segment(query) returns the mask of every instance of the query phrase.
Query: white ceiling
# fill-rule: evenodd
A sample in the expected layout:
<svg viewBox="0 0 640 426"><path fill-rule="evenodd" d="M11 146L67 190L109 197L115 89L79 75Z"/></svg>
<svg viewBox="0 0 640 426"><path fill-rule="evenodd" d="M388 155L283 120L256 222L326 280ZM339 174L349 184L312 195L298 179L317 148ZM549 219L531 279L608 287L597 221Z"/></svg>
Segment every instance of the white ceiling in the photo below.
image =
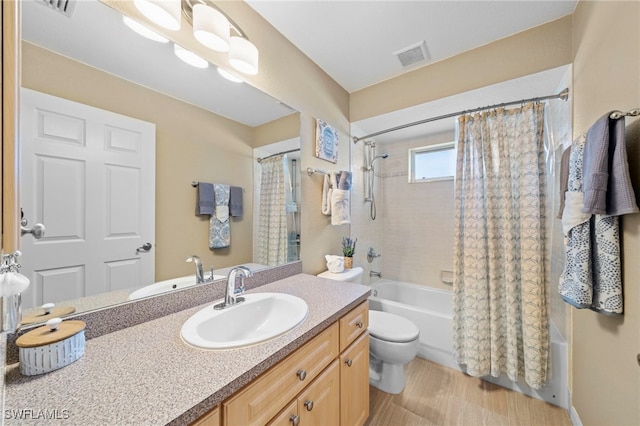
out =
<svg viewBox="0 0 640 426"><path fill-rule="evenodd" d="M573 12L578 0L528 1L361 1L300 1L247 0L248 4L349 92L355 91L427 64L447 58L556 19ZM405 69L392 53L422 41L426 41L431 60Z"/></svg>

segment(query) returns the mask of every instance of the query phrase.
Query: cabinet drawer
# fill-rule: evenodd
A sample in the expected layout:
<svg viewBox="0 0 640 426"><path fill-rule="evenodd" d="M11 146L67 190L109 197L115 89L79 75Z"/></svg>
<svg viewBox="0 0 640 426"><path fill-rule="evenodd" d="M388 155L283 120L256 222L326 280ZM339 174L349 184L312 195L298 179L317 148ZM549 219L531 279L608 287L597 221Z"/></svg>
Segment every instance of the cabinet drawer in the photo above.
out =
<svg viewBox="0 0 640 426"><path fill-rule="evenodd" d="M323 370L334 359L338 356L339 338L339 328L337 322L302 347L265 373L244 389L232 397L223 404L223 420L226 425L236 425L265 424L271 419Z"/></svg>
<svg viewBox="0 0 640 426"><path fill-rule="evenodd" d="M344 316L339 320L340 330L340 352L347 348L358 336L368 328L368 312L369 308L368 301L365 301Z"/></svg>
<svg viewBox="0 0 640 426"><path fill-rule="evenodd" d="M297 426L299 423L299 419L297 407L297 399L291 402L287 407L278 414L275 418L271 420L267 426Z"/></svg>
<svg viewBox="0 0 640 426"><path fill-rule="evenodd" d="M336 359L314 382L303 391L298 398L298 413L300 417L300 426L328 426L340 424L340 376L339 361Z"/></svg>

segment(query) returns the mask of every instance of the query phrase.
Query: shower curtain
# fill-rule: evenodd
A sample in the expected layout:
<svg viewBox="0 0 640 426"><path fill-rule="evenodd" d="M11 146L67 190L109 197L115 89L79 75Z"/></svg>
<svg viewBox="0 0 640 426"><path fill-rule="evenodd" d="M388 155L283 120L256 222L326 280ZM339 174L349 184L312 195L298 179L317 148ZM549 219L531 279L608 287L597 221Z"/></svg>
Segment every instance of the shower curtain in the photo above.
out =
<svg viewBox="0 0 640 426"><path fill-rule="evenodd" d="M454 348L457 362L466 365L467 374L478 377L489 375L496 377L506 373L510 380L517 381L521 375L532 388L538 389L546 382L549 346L548 281L545 265L545 166L543 133L544 121L543 117L544 105L531 103L515 109L499 109L459 117L455 196L456 202L454 241Z"/></svg>
<svg viewBox="0 0 640 426"><path fill-rule="evenodd" d="M288 174L285 169L285 158L282 154L262 160L261 165L262 170L261 175L258 232L258 263L271 266L287 263L288 244L287 233L286 193Z"/></svg>

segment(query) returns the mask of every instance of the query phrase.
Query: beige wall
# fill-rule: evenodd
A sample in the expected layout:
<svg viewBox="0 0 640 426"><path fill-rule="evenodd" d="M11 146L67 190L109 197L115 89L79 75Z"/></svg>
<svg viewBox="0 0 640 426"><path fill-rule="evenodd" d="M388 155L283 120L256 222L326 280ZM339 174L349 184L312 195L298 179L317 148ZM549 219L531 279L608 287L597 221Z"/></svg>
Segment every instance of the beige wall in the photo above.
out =
<svg viewBox="0 0 640 426"><path fill-rule="evenodd" d="M584 425L640 425L640 369L635 357L640 351L640 288L637 281L640 276L640 214L623 216L623 279L625 303L623 317L609 317L582 310L573 310L573 384L572 389L573 403ZM574 74L574 136L584 133L596 119L612 109L627 110L640 107L640 2L602 2L580 1L574 14ZM631 149L630 162L636 189L640 188L640 177L638 173L640 166L640 121L627 118L628 145Z"/></svg>
<svg viewBox="0 0 640 426"><path fill-rule="evenodd" d="M76 62L28 43L23 43L22 62L22 82L24 87L118 113L156 124L156 235L155 248L157 281L193 273L193 265L184 261L187 256L195 254L201 257L206 268L211 265L217 268L252 261L252 247L252 129L246 126ZM208 248L208 219L194 215L196 190L190 185L193 180L231 184L245 188L243 218L231 218L231 248L212 250Z"/></svg>
<svg viewBox="0 0 640 426"><path fill-rule="evenodd" d="M357 121L475 89L571 63L571 17L567 16L481 47L412 71L403 75L352 93L351 97L350 112L351 121Z"/></svg>
<svg viewBox="0 0 640 426"><path fill-rule="evenodd" d="M256 148L275 143L299 137L300 133L300 114L296 112L284 117L272 121L256 127L253 130L253 137L252 146Z"/></svg>

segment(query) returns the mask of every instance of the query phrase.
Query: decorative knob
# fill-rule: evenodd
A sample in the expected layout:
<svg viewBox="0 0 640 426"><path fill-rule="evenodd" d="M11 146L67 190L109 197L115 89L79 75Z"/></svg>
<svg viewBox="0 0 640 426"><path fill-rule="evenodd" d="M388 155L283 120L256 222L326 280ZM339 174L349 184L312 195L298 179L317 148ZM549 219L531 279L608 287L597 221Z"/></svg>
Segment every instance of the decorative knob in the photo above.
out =
<svg viewBox="0 0 640 426"><path fill-rule="evenodd" d="M307 374L305 370L300 369L300 370L296 371L298 372L296 373L300 381L304 381L306 377Z"/></svg>
<svg viewBox="0 0 640 426"><path fill-rule="evenodd" d="M345 365L346 363L348 367L351 367L353 362L353 360L348 358L345 361Z"/></svg>
<svg viewBox="0 0 640 426"><path fill-rule="evenodd" d="M308 411L312 411L314 404L312 400L308 400L304 402L304 405L307 410Z"/></svg>
<svg viewBox="0 0 640 426"><path fill-rule="evenodd" d="M54 318L53 318L47 321L46 324L50 329L51 332L55 331L58 327L58 326L62 321L62 319L58 317Z"/></svg>
<svg viewBox="0 0 640 426"><path fill-rule="evenodd" d="M358 321L357 323L356 321L356 326L359 328L363 328L363 323L362 321Z"/></svg>
<svg viewBox="0 0 640 426"><path fill-rule="evenodd" d="M300 421L300 417L296 415L291 415L289 419L289 420L292 424L292 426L298 426Z"/></svg>
<svg viewBox="0 0 640 426"><path fill-rule="evenodd" d="M51 313L51 311L55 306L55 304L53 303L46 303L41 306L41 307L44 311L44 315L47 315Z"/></svg>

